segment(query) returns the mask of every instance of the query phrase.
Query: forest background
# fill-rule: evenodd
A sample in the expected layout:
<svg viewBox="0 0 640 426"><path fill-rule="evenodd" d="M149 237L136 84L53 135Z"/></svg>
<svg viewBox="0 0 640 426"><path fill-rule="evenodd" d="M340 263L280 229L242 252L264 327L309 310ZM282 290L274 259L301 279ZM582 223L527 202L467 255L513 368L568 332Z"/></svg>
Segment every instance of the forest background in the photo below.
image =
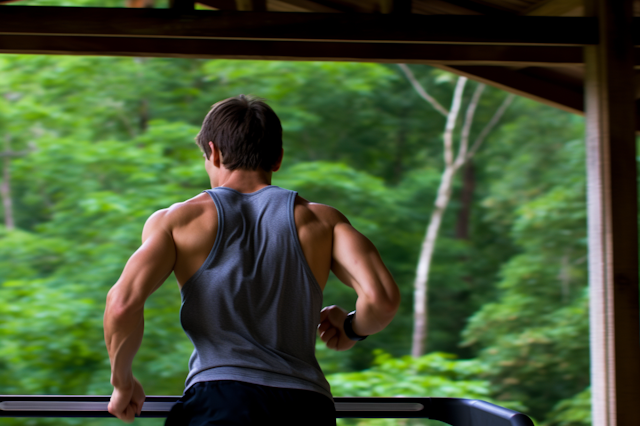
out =
<svg viewBox="0 0 640 426"><path fill-rule="evenodd" d="M282 170L274 174L274 184L298 191L304 198L336 206L375 244L402 290L403 302L397 317L387 329L346 352L332 352L318 340L317 355L336 396L444 396L482 399L525 412L543 426L590 425L589 359L583 118L517 97L471 162L456 178L451 204L445 214L429 279L429 333L426 356L409 357L413 322L413 285L418 257L443 168L442 141L445 119L419 96L398 66L377 64L35 56L4 55L0 57L0 144L3 164L0 239L0 394L110 394L109 363L103 340L102 321L106 294L139 242L142 225L152 212L196 195L209 185L194 137L213 102L242 93L264 97L283 121L285 157ZM180 295L173 276L147 301L145 337L133 369L148 395L181 395L192 346L179 325ZM418 81L445 106L452 98L457 77L426 66L410 66ZM504 99L506 93L488 87L480 100L471 136L477 135ZM1 425L118 424L116 419L0 419ZM331 277L325 292L325 305L336 304L352 310L355 301L354 292ZM341 420L342 424L428 424L402 420ZM467 106L476 83L469 82L462 101ZM135 423L160 425L160 419L138 419Z"/></svg>

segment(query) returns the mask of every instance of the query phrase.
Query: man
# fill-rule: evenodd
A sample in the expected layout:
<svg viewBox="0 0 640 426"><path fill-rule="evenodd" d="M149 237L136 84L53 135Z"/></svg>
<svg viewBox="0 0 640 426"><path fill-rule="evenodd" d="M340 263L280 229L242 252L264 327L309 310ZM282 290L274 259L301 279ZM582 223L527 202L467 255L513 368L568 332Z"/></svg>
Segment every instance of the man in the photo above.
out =
<svg viewBox="0 0 640 426"><path fill-rule="evenodd" d="M314 354L316 328L327 347L338 351L350 349L358 341L387 327L398 309L400 298L398 288L371 241L355 230L341 213L331 207L307 201L294 192L271 185L272 173L279 169L282 161L282 129L278 117L262 100L239 96L216 103L207 115L196 140L203 153L205 169L213 189L153 214L147 221L142 232L142 245L128 261L120 278L108 294L104 318L105 339L112 368L111 383L114 388L108 411L128 423L140 414L145 397L142 386L133 376L131 365L143 337L145 300L174 272L182 294L181 322L195 349L191 357L184 395L168 415L166 425L237 424L302 424L335 425L335 410L329 387ZM330 271L358 294L355 314L334 305L321 309L322 296Z"/></svg>

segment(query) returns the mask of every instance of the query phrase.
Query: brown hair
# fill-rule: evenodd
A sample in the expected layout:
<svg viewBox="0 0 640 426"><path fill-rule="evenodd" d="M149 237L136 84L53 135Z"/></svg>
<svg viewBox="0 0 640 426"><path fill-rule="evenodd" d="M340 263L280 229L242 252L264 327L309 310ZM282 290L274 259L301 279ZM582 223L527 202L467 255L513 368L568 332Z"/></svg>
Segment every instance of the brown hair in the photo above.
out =
<svg viewBox="0 0 640 426"><path fill-rule="evenodd" d="M211 152L208 142L212 141L221 152L224 166L229 170L242 169L255 170L260 167L266 171L271 171L279 159L282 147L282 129L280 121L276 114L262 99L241 95L223 100L214 104L205 118L201 129L196 138L196 142L209 159Z"/></svg>

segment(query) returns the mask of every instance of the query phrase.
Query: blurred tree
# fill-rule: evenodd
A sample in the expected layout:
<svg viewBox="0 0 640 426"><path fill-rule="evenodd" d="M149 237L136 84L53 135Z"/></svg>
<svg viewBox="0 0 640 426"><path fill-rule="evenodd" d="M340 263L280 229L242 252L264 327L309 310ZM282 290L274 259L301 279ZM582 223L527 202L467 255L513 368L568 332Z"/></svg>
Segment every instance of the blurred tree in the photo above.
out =
<svg viewBox="0 0 640 426"><path fill-rule="evenodd" d="M457 154L454 145L454 135L463 98L464 90L467 81L466 77L458 77L450 109L445 108L425 90L408 66L400 63L401 68L419 95L440 113L446 117L446 122L443 135L443 153L445 166L441 176L438 188L438 192L421 247L414 285L414 321L411 353L415 358L424 355L428 333L428 286L429 272L439 231L453 191L454 179L458 171L470 161L480 147L483 141L500 119L513 99L514 95L508 95L489 121L477 136L474 142L470 144L470 135L476 110L485 87L484 84L478 84L468 104L463 122Z"/></svg>

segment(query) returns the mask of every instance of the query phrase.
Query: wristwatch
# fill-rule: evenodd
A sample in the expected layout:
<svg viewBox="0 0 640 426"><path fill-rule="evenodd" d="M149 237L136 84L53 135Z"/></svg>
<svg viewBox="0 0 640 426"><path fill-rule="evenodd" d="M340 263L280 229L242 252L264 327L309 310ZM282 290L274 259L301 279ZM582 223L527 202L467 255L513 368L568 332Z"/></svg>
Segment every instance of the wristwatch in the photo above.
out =
<svg viewBox="0 0 640 426"><path fill-rule="evenodd" d="M355 341L360 341L365 339L369 336L361 336L355 333L352 327L352 322L356 312L355 310L348 314L344 322L344 326L343 326L345 333L350 340Z"/></svg>

